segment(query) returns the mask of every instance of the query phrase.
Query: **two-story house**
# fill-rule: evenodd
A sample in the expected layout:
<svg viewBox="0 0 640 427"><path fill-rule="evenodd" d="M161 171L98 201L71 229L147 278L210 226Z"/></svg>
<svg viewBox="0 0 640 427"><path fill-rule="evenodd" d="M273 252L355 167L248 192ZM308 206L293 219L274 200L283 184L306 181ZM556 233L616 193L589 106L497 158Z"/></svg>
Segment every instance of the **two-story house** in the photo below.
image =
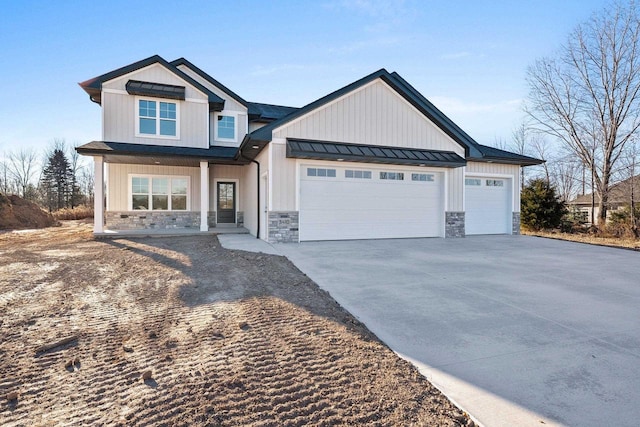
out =
<svg viewBox="0 0 640 427"><path fill-rule="evenodd" d="M94 157L96 186L95 233L102 233L107 229L165 228L209 230L214 227L243 226L256 236L272 242L411 237L460 237L466 234L518 234L520 203L519 168L541 162L532 158L478 144L399 75L379 70L300 108L257 103L245 100L184 58L169 62L157 55L80 83L92 101L102 106L102 138L77 148L79 153Z"/></svg>

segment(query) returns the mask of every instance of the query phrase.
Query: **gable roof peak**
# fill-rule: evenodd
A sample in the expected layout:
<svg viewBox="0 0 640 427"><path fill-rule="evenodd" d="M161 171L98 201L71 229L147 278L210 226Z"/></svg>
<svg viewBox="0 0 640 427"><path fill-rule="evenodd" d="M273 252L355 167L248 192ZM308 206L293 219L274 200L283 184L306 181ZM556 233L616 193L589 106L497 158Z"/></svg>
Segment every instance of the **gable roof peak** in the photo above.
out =
<svg viewBox="0 0 640 427"><path fill-rule="evenodd" d="M170 64L177 68L178 66L183 65L190 69L204 79L218 88L245 107L248 107L248 102L224 85L207 73L183 57L177 59L170 62Z"/></svg>
<svg viewBox="0 0 640 427"><path fill-rule="evenodd" d="M204 86L157 54L144 59L98 76L80 83L79 84L83 90L88 93L91 100L96 103L100 104L101 98L102 84L106 82L138 70L157 63L207 96L211 110L220 111L224 108L224 100L212 92Z"/></svg>

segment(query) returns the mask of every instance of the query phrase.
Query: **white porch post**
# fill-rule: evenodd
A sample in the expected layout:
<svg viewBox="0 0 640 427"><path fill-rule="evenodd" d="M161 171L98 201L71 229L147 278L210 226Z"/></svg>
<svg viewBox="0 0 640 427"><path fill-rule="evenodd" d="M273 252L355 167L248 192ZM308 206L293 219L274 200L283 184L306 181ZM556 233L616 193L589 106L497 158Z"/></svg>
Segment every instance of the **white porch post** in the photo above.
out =
<svg viewBox="0 0 640 427"><path fill-rule="evenodd" d="M200 186L201 191L200 202L201 219L200 226L200 231L208 231L208 218L209 196L209 166L207 161L200 161L200 175L201 179Z"/></svg>
<svg viewBox="0 0 640 427"><path fill-rule="evenodd" d="M94 233L102 233L104 230L104 159L100 156L94 156L94 186L95 184L94 193Z"/></svg>

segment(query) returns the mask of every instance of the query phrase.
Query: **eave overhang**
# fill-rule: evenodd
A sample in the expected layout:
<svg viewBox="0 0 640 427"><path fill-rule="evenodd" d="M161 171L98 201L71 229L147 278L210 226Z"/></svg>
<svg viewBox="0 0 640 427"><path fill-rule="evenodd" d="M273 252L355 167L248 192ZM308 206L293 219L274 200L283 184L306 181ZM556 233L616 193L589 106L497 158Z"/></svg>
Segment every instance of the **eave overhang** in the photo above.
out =
<svg viewBox="0 0 640 427"><path fill-rule="evenodd" d="M222 111L224 108L224 99L209 90L201 84L158 55L153 56L145 59L85 81L78 84L89 96L90 100L101 105L102 84L106 82L133 72L157 63L161 65L175 75L207 96L209 104L209 111Z"/></svg>
<svg viewBox="0 0 640 427"><path fill-rule="evenodd" d="M430 150L396 147L357 144L288 138L286 144L286 157L292 158L370 163L421 166L431 166L449 168L461 167L466 165L465 159L455 153L450 151Z"/></svg>
<svg viewBox="0 0 640 427"><path fill-rule="evenodd" d="M249 161L237 158L238 148L232 147L211 147L207 149L186 147L163 146L102 141L93 141L76 148L77 152L82 155L95 156L105 156L115 162L120 158L125 159L136 158L140 159L151 158L162 158L167 159L171 158L196 162L203 161L207 161L211 163L232 164L245 164Z"/></svg>

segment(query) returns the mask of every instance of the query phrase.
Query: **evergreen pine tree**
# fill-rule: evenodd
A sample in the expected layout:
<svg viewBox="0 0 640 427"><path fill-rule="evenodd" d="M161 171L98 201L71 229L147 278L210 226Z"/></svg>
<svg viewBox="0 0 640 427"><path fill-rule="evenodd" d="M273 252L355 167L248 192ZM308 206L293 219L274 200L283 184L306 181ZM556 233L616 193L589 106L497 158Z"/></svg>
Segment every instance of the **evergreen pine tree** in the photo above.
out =
<svg viewBox="0 0 640 427"><path fill-rule="evenodd" d="M63 150L56 148L52 152L48 158L47 162L42 174L41 185L44 201L51 212L60 209L72 206L73 188L73 174L68 160Z"/></svg>
<svg viewBox="0 0 640 427"><path fill-rule="evenodd" d="M556 194L555 188L543 179L534 179L522 190L521 197L521 224L526 228L532 230L537 230L558 228L561 224L563 216L568 212L564 204Z"/></svg>

